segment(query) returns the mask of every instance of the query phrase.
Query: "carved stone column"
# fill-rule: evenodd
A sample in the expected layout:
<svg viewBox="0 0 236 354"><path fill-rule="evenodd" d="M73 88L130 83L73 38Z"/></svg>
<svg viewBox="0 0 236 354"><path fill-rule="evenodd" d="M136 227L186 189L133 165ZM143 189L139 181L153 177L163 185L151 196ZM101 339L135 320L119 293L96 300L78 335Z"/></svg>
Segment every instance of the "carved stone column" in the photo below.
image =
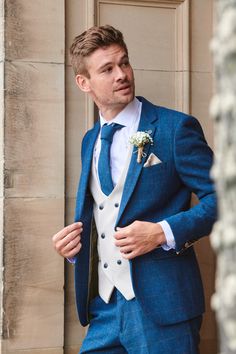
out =
<svg viewBox="0 0 236 354"><path fill-rule="evenodd" d="M215 60L217 87L217 93L212 102L211 108L212 114L215 120L216 134L215 140L216 154L216 160L213 170L213 174L216 181L219 203L219 220L215 226L212 238L212 244L217 254L217 265L216 292L212 300L212 304L217 313L218 325L220 336L220 353L225 354L231 354L236 353L236 0L217 0L217 24L215 36L212 45Z"/></svg>

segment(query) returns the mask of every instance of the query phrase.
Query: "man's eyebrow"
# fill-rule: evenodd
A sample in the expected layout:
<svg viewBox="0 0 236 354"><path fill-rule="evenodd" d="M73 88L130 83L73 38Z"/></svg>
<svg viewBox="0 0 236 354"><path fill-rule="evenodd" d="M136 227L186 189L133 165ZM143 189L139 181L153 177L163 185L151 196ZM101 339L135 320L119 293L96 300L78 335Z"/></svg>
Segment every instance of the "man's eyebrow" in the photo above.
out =
<svg viewBox="0 0 236 354"><path fill-rule="evenodd" d="M104 69L106 67L110 65L113 65L113 62L107 62L105 63L98 68L98 71L100 71ZM119 62L123 62L121 61L128 59L129 61L129 58L127 54L125 54L120 58Z"/></svg>
<svg viewBox="0 0 236 354"><path fill-rule="evenodd" d="M113 64L111 63L113 62L107 62L105 63L99 67L98 66L98 71L100 71L106 67Z"/></svg>
<svg viewBox="0 0 236 354"><path fill-rule="evenodd" d="M128 54L125 53L122 57L121 56L120 62L125 59L125 60L128 59L129 61L129 58Z"/></svg>

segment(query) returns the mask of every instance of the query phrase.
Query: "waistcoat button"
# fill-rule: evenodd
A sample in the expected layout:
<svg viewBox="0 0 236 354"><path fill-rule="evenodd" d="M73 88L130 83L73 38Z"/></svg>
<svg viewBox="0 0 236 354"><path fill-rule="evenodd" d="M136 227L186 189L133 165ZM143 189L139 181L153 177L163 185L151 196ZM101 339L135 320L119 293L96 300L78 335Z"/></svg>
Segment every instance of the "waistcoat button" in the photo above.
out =
<svg viewBox="0 0 236 354"><path fill-rule="evenodd" d="M119 207L119 203L115 203L114 205L115 207Z"/></svg>
<svg viewBox="0 0 236 354"><path fill-rule="evenodd" d="M106 263L104 263L104 268L108 268L108 264Z"/></svg>
<svg viewBox="0 0 236 354"><path fill-rule="evenodd" d="M102 239L106 238L105 237L105 233L102 233L101 236Z"/></svg>
<svg viewBox="0 0 236 354"><path fill-rule="evenodd" d="M121 260L117 260L117 264L120 265L122 264L122 261Z"/></svg>
<svg viewBox="0 0 236 354"><path fill-rule="evenodd" d="M104 206L103 205L99 205L99 209L102 210L104 209Z"/></svg>

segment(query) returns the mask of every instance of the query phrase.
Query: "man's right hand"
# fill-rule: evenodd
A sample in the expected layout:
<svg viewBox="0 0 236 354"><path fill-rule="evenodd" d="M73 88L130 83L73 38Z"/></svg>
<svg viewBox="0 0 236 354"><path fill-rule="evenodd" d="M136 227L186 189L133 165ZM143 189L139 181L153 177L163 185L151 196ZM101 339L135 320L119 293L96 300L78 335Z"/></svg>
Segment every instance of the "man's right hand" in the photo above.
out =
<svg viewBox="0 0 236 354"><path fill-rule="evenodd" d="M73 258L80 250L82 245L81 244L81 234L83 230L82 226L84 225L80 222L77 222L72 224L65 227L53 236L52 240L55 250L62 256L66 258Z"/></svg>

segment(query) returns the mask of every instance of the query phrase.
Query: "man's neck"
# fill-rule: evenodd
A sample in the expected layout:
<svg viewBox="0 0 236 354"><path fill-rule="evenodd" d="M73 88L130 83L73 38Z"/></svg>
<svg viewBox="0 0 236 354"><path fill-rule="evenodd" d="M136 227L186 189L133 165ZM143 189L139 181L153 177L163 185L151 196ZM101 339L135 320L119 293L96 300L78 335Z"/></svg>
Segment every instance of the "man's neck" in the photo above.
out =
<svg viewBox="0 0 236 354"><path fill-rule="evenodd" d="M110 121L114 119L119 113L123 111L127 105L125 105L123 106L110 109L105 109L101 108L100 111L102 116L105 120L109 122Z"/></svg>
<svg viewBox="0 0 236 354"><path fill-rule="evenodd" d="M128 104L124 104L124 105L118 107L114 107L110 109L104 109L104 107L99 108L100 115L104 118L103 119L107 121L108 122L114 119L115 118L123 111L129 106L134 104L135 96L134 99L130 102Z"/></svg>

